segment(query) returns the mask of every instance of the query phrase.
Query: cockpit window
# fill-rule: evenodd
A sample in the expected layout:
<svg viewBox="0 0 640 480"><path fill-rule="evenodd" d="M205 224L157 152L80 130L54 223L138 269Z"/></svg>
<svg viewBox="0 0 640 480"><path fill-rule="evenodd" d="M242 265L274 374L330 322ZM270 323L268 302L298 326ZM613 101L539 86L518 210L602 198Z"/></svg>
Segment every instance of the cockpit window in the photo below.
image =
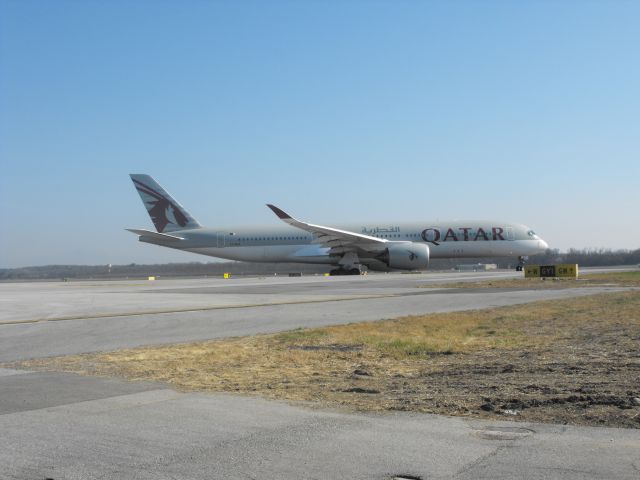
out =
<svg viewBox="0 0 640 480"><path fill-rule="evenodd" d="M530 230L527 232L530 237L535 237L536 235L534 231L532 230Z"/></svg>

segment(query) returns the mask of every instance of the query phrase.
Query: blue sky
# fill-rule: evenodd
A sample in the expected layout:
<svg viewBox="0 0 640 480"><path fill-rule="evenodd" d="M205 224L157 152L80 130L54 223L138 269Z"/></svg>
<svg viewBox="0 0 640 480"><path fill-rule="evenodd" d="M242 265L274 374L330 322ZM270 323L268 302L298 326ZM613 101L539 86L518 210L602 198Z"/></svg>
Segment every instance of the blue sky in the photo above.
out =
<svg viewBox="0 0 640 480"><path fill-rule="evenodd" d="M531 225L553 248L640 248L640 55L640 2L540 2L356 2L55 1L0 1L0 206L5 218L0 233L0 267L52 264L105 264L211 260L207 258L140 244L123 228L152 226L127 173L151 173L204 225L274 224L277 220L263 204L274 203L314 223L335 224L381 220L501 219Z"/></svg>

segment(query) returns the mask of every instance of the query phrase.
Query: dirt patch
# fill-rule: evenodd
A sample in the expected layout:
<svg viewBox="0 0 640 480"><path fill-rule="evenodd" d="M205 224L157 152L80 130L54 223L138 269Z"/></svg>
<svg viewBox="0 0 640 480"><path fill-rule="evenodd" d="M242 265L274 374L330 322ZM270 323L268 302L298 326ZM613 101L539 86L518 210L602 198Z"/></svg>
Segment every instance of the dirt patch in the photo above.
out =
<svg viewBox="0 0 640 480"><path fill-rule="evenodd" d="M118 376L134 380L164 381L184 390L235 392L303 402L307 405L367 411L412 411L515 420L640 428L640 291L636 290L484 310L417 316L378 322L363 323L199 343L133 349L101 354L62 357L4 365L9 367L77 372L82 374Z"/></svg>

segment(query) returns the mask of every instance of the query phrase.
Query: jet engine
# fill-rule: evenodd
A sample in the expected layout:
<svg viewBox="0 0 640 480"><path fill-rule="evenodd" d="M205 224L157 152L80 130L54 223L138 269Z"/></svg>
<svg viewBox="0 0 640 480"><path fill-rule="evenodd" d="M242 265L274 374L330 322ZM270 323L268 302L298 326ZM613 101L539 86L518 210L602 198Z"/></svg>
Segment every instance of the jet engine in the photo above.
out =
<svg viewBox="0 0 640 480"><path fill-rule="evenodd" d="M407 270L411 270L426 269L429 262L429 248L427 245L413 242L395 242L390 244L383 254L378 256L378 260L384 262L390 269Z"/></svg>

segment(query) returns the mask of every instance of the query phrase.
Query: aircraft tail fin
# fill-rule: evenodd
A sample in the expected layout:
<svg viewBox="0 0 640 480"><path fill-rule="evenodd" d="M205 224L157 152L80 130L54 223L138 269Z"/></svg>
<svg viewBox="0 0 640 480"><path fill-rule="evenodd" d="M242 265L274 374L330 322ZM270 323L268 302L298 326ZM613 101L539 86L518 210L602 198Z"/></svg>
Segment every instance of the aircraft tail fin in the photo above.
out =
<svg viewBox="0 0 640 480"><path fill-rule="evenodd" d="M167 192L149 175L141 174L129 174L132 180L150 217L159 233L200 227L200 224Z"/></svg>

